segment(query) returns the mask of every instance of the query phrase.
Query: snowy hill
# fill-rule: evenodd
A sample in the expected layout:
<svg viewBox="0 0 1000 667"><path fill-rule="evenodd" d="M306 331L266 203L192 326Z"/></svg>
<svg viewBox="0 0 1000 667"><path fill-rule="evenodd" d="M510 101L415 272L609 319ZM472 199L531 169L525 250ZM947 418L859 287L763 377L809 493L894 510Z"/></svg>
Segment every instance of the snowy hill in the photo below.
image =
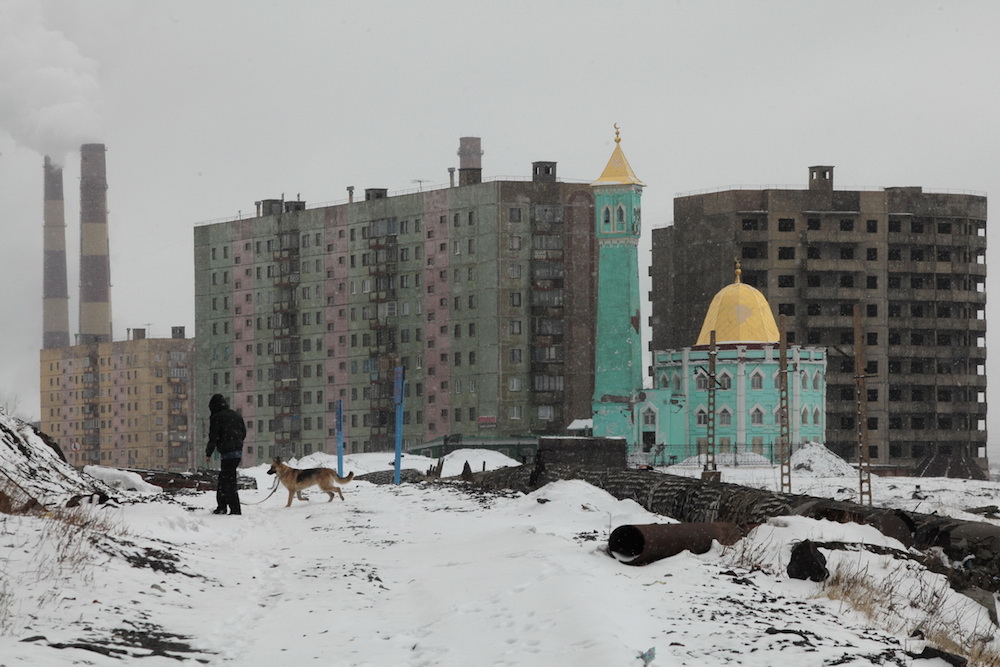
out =
<svg viewBox="0 0 1000 667"><path fill-rule="evenodd" d="M92 495L111 497L115 495L114 491L104 483L84 473L78 471L70 465L27 424L0 411L0 480L15 502L23 502L31 497L46 507L64 505Z"/></svg>
<svg viewBox="0 0 1000 667"><path fill-rule="evenodd" d="M605 552L610 531L621 525L671 522L580 481L558 481L530 494L480 492L458 482L380 485L357 480L344 487L345 500L327 503L325 494L306 492L313 499L284 508L284 492L268 499L272 478L259 466L242 471L257 478L258 490L242 491L243 516L213 516L214 494L190 491L152 496L120 491L135 502L79 508L75 527L36 514L0 515L0 661L5 665L177 665L179 660L243 666L318 662L341 666L450 665L643 665L642 653L651 665L946 665L942 660L913 659L924 646L908 637L917 628L938 641L997 651L996 630L983 606L951 590L944 578L891 555L903 546L868 527L791 517L772 520L735 545L696 555L687 552L640 567L621 564ZM793 544L807 538L825 543L867 544L873 549L823 550L834 578L824 584L790 579L784 571ZM1000 485L933 479L932 498L947 496L953 507L1000 503ZM458 474L467 459L474 470L508 464L490 452L468 450L448 456L444 475ZM878 503L914 503L909 480L872 481ZM358 474L390 469L392 454L346 455L343 468ZM846 488L850 479L801 475L794 479L815 491ZM763 484L770 469L723 470L731 482L741 475ZM313 454L295 464L336 466L336 458ZM406 456L403 466L424 471L434 460Z"/></svg>

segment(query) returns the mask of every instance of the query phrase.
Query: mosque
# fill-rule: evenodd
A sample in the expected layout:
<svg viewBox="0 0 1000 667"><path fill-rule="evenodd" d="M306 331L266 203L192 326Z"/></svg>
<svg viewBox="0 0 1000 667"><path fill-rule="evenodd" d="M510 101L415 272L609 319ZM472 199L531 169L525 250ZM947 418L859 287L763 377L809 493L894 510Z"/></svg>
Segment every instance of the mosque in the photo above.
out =
<svg viewBox="0 0 1000 667"><path fill-rule="evenodd" d="M652 387L644 388L637 249L640 235L642 182L635 174L622 151L620 135L616 128L615 149L603 173L594 183L596 236L599 250L595 372L592 433L596 437L622 438L627 442L630 465L670 465L706 452L710 439L721 461L753 458L751 453L776 461L781 430L781 337L771 308L761 291L740 281L741 271L737 263L734 282L720 290L711 302L696 343L688 348L652 352ZM790 444L825 441L826 348L791 345L786 348L788 407L787 429ZM711 357L714 361L714 392L709 391Z"/></svg>

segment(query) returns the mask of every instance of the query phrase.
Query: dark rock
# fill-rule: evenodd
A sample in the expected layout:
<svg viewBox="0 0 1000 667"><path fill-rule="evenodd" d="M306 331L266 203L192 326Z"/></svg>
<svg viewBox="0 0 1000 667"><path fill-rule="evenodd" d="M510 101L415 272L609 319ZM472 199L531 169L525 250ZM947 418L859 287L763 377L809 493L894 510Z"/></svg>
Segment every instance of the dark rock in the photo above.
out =
<svg viewBox="0 0 1000 667"><path fill-rule="evenodd" d="M826 566L826 559L815 544L808 540L803 540L793 546L787 570L789 577L802 580L808 580L819 582L826 580L829 576L829 572Z"/></svg>

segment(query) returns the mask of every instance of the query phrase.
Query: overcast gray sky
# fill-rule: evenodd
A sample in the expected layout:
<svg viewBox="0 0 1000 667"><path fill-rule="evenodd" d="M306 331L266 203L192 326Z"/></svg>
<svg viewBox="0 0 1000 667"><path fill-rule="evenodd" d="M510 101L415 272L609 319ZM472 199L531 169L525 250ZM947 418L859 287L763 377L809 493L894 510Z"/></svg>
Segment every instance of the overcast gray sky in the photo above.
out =
<svg viewBox="0 0 1000 667"><path fill-rule="evenodd" d="M45 151L64 156L72 331L76 331L79 145L87 141L107 144L113 313L116 339L130 327L148 327L152 336L167 336L172 325L193 326L192 228L197 222L251 212L257 199L300 196L311 204L345 199L348 185L401 190L447 183L461 135L482 136L484 176L528 176L534 160L555 160L562 178L594 179L612 152L613 122L622 125L623 149L644 182L645 247L651 228L670 224L675 194L740 184L805 186L808 165L834 164L837 188L919 185L929 189L1000 193L1000 39L1000 2L846 1L842 2L522 1L349 2L144 0L40 1L0 0L0 330L0 397L16 397L25 416L38 416L38 350L41 342L42 156ZM996 349L1000 328L995 300L988 308L990 350ZM989 262L999 267L997 234L990 230ZM992 380L988 398L1000 406L1000 379ZM994 407L989 429L1000 434L1000 407Z"/></svg>

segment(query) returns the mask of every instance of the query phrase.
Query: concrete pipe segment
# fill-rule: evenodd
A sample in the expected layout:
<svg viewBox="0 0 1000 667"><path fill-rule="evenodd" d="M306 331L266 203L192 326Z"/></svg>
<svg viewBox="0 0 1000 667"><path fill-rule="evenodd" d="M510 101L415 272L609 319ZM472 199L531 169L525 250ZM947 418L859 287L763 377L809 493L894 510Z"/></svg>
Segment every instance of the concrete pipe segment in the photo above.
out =
<svg viewBox="0 0 1000 667"><path fill-rule="evenodd" d="M630 525L619 526L610 534L607 553L621 562L631 565L642 565L675 555L685 550L698 554L708 552L714 540L724 545L733 545L745 535L735 523L727 522L690 523Z"/></svg>

